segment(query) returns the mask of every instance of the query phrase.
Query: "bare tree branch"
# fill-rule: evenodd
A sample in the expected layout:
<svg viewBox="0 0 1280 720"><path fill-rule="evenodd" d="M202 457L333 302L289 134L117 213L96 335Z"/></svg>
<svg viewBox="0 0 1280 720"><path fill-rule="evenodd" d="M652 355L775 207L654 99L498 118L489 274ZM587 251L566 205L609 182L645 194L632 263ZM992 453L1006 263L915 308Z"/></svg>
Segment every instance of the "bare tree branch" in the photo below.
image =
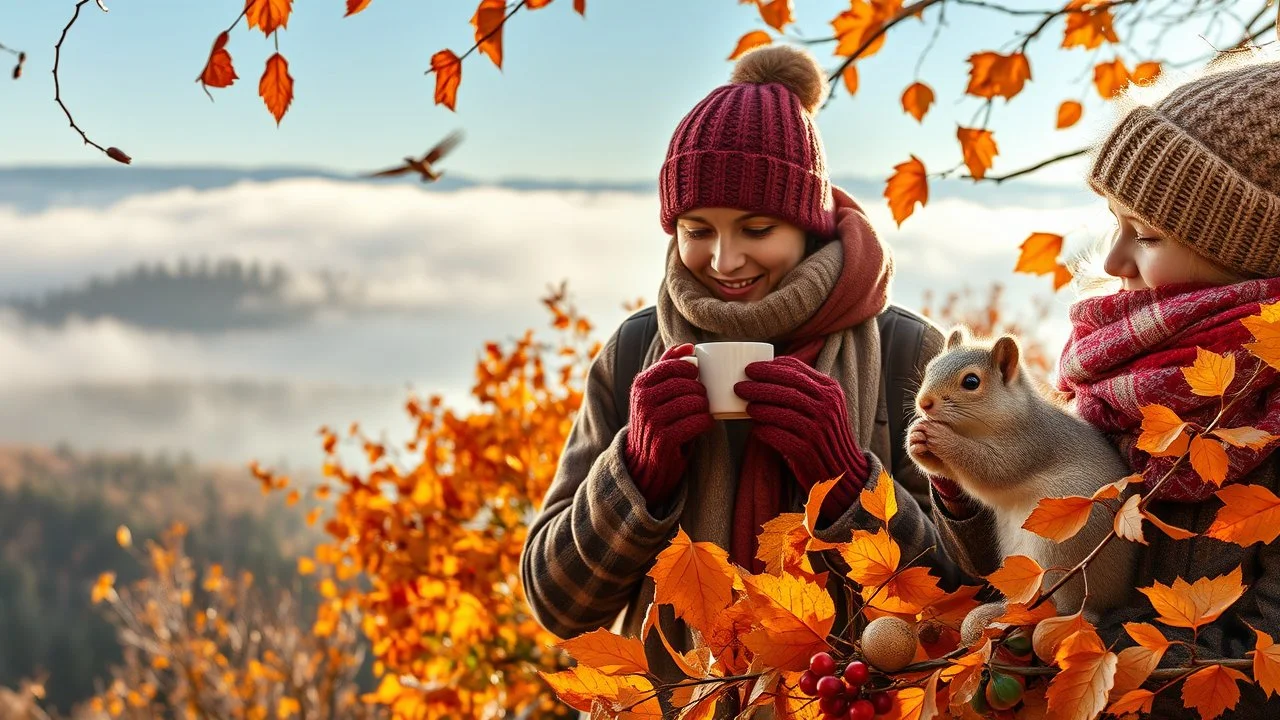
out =
<svg viewBox="0 0 1280 720"><path fill-rule="evenodd" d="M993 182L999 184L1012 179L1033 173L1051 165L1085 155L1090 150L1086 148L1081 148L1076 150L1061 154L1047 159L1028 167L999 176L987 175L982 178L975 178L971 175L961 176L965 179Z"/></svg>
<svg viewBox="0 0 1280 720"><path fill-rule="evenodd" d="M55 46L55 62L52 70L55 84L55 100L66 116L71 127L79 133L86 144L91 145L118 162L128 164L132 161L124 152L115 147L105 148L90 139L87 135L77 124L61 97L59 73L61 48L69 30L78 18L82 6L90 0L77 0L72 17L63 29L60 37ZM101 0L97 0L98 5L105 13L107 9Z"/></svg>

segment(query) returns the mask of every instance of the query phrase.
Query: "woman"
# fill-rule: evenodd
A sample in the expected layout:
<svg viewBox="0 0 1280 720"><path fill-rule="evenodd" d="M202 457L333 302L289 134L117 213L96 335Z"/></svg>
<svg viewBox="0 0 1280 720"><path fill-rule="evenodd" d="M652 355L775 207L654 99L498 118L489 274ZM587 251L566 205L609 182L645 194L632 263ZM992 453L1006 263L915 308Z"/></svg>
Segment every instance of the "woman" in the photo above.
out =
<svg viewBox="0 0 1280 720"><path fill-rule="evenodd" d="M1280 299L1280 64L1274 61L1221 68L1181 85L1152 106L1135 104L1098 147L1087 181L1108 203L1118 226L1103 264L1116 292L1080 300L1071 308L1072 332L1059 363L1059 388L1071 395L1079 415L1111 436L1136 473L1144 471L1150 489L1173 467L1173 457L1153 457L1136 447L1144 405L1163 404L1184 419L1207 427L1221 410L1221 399L1193 394L1180 369L1193 364L1200 349L1235 355L1236 373L1226 397L1237 399L1222 418L1222 427L1252 426L1280 435L1280 373L1266 366L1247 388L1243 386L1260 362L1240 347L1254 338L1240 321ZM1185 664L1191 646L1201 663L1217 658L1243 659L1256 645L1255 628L1280 638L1280 544L1262 542L1245 547L1203 536L1223 505L1215 495L1218 486L1204 481L1185 459L1157 489L1148 511L1166 523L1198 534L1180 541L1147 524L1133 593L1127 606L1103 615L1097 627L1102 640L1116 651L1133 644L1123 624L1154 621L1157 613L1137 588L1223 576L1239 566L1246 591L1221 617L1195 633L1159 624L1164 635L1183 642L1167 651L1164 664ZM967 572L985 576L996 569L988 517L947 478L933 478L934 515L950 552ZM1254 483L1276 493L1279 457L1274 443L1259 450L1224 446L1230 464L1224 485ZM1239 705L1224 718L1280 718L1280 698L1266 699L1255 685L1242 685ZM1159 718L1199 717L1182 704L1180 687L1160 693L1152 713Z"/></svg>
<svg viewBox="0 0 1280 720"><path fill-rule="evenodd" d="M949 587L958 582L953 568L937 548L937 535L924 511L929 486L906 459L900 421L925 364L942 348L942 334L927 321L887 303L892 261L854 200L830 183L813 114L826 94L826 77L811 53L792 47L767 45L741 57L728 84L715 89L682 120L671 141L660 177L661 225L670 236L665 277L656 308L642 311L611 337L591 366L584 398L540 514L531 525L522 560L524 588L536 618L550 631L564 638L609 625L624 611L622 631L637 636L654 589L646 573L678 529L727 549L733 562L757 573L756 536L765 521L801 507L812 485L842 475L822 509L822 539L847 542L853 529L880 526L857 504L860 490L873 485L885 465L896 479L900 508L890 527L907 559L922 554ZM713 421L695 366L680 359L691 354L693 343L718 339L769 341L776 346L774 361L751 364L735 390L747 403L748 421ZM655 636L650 636L651 666L662 676L674 670ZM633 347L627 338L649 318L656 318L656 332ZM630 362L644 366L627 390L628 373L616 371ZM678 645L684 631L672 624L667 636Z"/></svg>

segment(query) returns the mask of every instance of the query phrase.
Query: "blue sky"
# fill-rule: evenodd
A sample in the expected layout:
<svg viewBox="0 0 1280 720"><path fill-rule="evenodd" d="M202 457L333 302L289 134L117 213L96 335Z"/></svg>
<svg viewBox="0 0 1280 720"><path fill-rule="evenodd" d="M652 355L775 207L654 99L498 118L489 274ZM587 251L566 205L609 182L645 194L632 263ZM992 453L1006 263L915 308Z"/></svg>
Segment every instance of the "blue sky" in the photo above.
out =
<svg viewBox="0 0 1280 720"><path fill-rule="evenodd" d="M141 165L309 166L347 172L375 169L428 146L453 128L465 128L469 138L448 161L454 172L484 179L511 177L630 180L655 178L670 132L683 114L732 69L725 59L743 32L764 27L754 7L731 0L589 0L585 20L564 0L534 12L520 12L506 30L504 71L477 54L466 61L457 114L432 104L433 78L423 74L434 51L448 46L460 53L470 45L473 0L374 0L364 13L344 19L342 0L298 2L279 43L296 81L296 100L278 129L257 95L257 80L272 43L240 23L228 44L241 79L209 101L194 82L215 36L235 17L242 1L108 0L109 15L88 4L65 44L62 90L79 123L100 143L122 147ZM861 89L853 100L842 94L819 117L834 174L884 178L913 152L937 171L960 161L953 133L957 122L969 123L981 100L962 97L969 53L1001 47L1014 29L1028 27L1028 21L965 6L949 6L943 37L922 65L920 77L934 87L939 99L922 126L902 113L898 101L938 17L931 9L924 22L908 21L892 31L884 52L861 63ZM25 78L0 82L5 131L0 136L0 165L109 163L79 142L52 100L53 45L70 15L72 0L39 0L0 8L0 42L29 52ZM1001 151L995 170L1009 169L1086 143L1107 114L1089 84L1090 52L1059 53L1060 20L1031 49L1033 79L1015 103L997 102L993 124ZM827 0L802 0L792 31L811 38L830 34L829 19L847 3ZM1052 129L1057 102L1070 97L1089 97L1084 123L1068 132ZM1073 182L1078 167L1041 174L1039 181ZM1203 48L1194 27L1168 41ZM825 45L818 54L834 68L833 45ZM1115 54L1104 46L1098 60Z"/></svg>

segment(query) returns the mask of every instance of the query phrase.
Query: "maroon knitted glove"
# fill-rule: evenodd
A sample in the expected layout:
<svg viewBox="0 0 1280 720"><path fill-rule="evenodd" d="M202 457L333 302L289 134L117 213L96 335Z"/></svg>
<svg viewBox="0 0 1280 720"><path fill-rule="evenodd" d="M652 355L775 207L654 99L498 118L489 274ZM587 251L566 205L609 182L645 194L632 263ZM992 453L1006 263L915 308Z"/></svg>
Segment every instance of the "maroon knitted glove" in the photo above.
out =
<svg viewBox="0 0 1280 720"><path fill-rule="evenodd" d="M685 469L687 461L686 453L690 442L713 426L705 388L698 380L698 366L678 358L690 356L694 349L690 343L668 349L658 361L637 375L631 388L629 428L625 451L625 460L633 480L645 498L651 510L660 507L671 498Z"/></svg>
<svg viewBox="0 0 1280 720"><path fill-rule="evenodd" d="M747 401L747 412L755 423L751 433L782 456L807 493L816 484L842 475L842 480L831 489L823 505L821 515L828 521L835 520L858 501L858 495L867 482L870 469L867 459L850 431L844 393L835 380L793 357L783 356L771 361L750 363L744 371L749 379L735 384L735 393Z"/></svg>
<svg viewBox="0 0 1280 720"><path fill-rule="evenodd" d="M929 473L928 479L942 501L943 506L952 515L958 519L963 519L973 516L977 511L973 502L965 492L950 478Z"/></svg>

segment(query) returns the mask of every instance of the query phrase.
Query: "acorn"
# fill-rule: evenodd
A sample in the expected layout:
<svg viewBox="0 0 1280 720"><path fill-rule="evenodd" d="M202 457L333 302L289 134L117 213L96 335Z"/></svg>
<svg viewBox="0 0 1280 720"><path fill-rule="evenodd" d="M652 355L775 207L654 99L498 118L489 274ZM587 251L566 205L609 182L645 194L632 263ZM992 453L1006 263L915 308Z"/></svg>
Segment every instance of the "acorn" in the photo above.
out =
<svg viewBox="0 0 1280 720"><path fill-rule="evenodd" d="M916 637L912 626L906 621L894 616L884 616L871 621L863 631L861 639L862 655L867 662L881 671L890 673L898 671L910 664L915 659L917 644Z"/></svg>

